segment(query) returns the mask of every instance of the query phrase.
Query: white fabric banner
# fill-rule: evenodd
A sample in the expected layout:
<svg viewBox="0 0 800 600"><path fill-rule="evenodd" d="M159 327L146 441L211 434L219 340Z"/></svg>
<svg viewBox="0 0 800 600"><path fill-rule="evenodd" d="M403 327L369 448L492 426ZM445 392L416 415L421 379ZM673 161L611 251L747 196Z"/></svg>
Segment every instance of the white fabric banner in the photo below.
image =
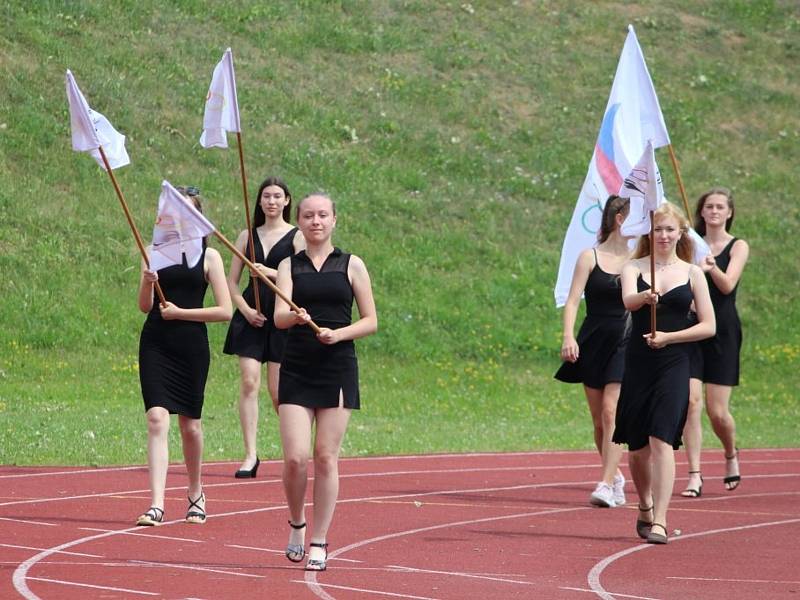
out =
<svg viewBox="0 0 800 600"><path fill-rule="evenodd" d="M618 194L623 182L623 175L628 173L644 151L647 140L652 140L653 149L667 145L670 141L655 91L633 28L629 25L627 38L621 54L613 84L585 181L580 192L563 244L557 280L554 292L556 304L559 308L566 302L576 262L580 252L595 245L603 209L609 195Z"/></svg>
<svg viewBox="0 0 800 600"><path fill-rule="evenodd" d="M153 232L152 247L150 258L150 268L155 271L168 266L182 264L182 254L186 254L188 268L194 267L202 254L202 239L215 231L214 225L209 221L193 206L191 202L168 182L163 180L159 200L157 217Z"/></svg>
<svg viewBox="0 0 800 600"><path fill-rule="evenodd" d="M630 198L630 207L629 214L619 230L625 236L635 236L648 235L651 227L649 212L657 209L665 199L661 177L656 164L654 151L651 141L648 140L644 152L637 163L625 179L619 193L620 197Z"/></svg>
<svg viewBox="0 0 800 600"><path fill-rule="evenodd" d="M66 70L66 90L69 107L72 137L72 146L75 151L88 152L104 170L105 166L98 148L102 146L112 170L131 163L125 147L125 136L119 133L102 114L91 109L76 83L71 71Z"/></svg>
<svg viewBox="0 0 800 600"><path fill-rule="evenodd" d="M206 100L203 124L203 132L199 141L204 148L214 147L227 148L228 144L226 132L241 132L234 68L233 63L232 52L229 47L225 52L221 60L214 69Z"/></svg>

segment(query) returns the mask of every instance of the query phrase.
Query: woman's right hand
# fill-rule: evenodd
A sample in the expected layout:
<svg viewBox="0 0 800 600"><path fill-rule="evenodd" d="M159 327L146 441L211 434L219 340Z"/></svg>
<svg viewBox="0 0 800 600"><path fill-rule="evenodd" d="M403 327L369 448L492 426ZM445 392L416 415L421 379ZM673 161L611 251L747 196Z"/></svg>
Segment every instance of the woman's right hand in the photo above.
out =
<svg viewBox="0 0 800 600"><path fill-rule="evenodd" d="M561 355L562 360L572 363L574 363L578 360L579 354L579 347L574 337L570 336L571 337L565 337L562 344Z"/></svg>
<svg viewBox="0 0 800 600"><path fill-rule="evenodd" d="M299 312L292 310L290 312L294 319L294 325L304 325L311 321L311 317L304 308L299 308Z"/></svg>
<svg viewBox="0 0 800 600"><path fill-rule="evenodd" d="M252 308L248 308L244 314L245 318L252 327L259 328L263 327L266 320L265 316L261 313Z"/></svg>
<svg viewBox="0 0 800 600"><path fill-rule="evenodd" d="M145 268L143 271L143 279L147 282L153 284L158 280L158 273L149 269Z"/></svg>

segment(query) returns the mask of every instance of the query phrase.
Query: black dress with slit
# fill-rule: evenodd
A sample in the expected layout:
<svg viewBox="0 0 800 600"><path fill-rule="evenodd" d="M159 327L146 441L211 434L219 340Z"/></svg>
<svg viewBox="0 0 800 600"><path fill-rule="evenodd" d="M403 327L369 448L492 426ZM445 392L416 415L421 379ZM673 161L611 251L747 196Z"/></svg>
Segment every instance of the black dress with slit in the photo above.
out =
<svg viewBox="0 0 800 600"><path fill-rule="evenodd" d="M627 443L630 451L638 450L648 445L650 435L669 444L676 450L681 444L681 436L687 415L689 395L689 343L671 344L659 349L650 349L642 336L650 332L650 305L646 304L631 313L632 327L626 354L626 363L616 415L616 427L612 438L615 443ZM694 295L688 281L661 295L657 308L657 331L667 332L682 330L689 326L689 310ZM640 275L637 281L637 288L640 292L651 288Z"/></svg>
<svg viewBox="0 0 800 600"><path fill-rule="evenodd" d="M629 314L622 301L619 275L603 271L597 263L597 256L595 252L595 265L589 275L584 291L586 306L586 315L576 339L579 347L579 358L574 364L565 360L554 376L558 380L569 383L581 383L590 388L601 389L608 383L621 382L623 378L625 351L630 331Z"/></svg>
<svg viewBox="0 0 800 600"><path fill-rule="evenodd" d="M155 407L164 407L171 414L177 414L196 419L201 418L210 358L206 326L204 322L177 320L164 320L161 316L158 297L154 294L153 306L148 314L141 332L139 348L139 372L142 394L146 410ZM205 249L196 265L189 269L184 254L182 264L169 266L158 270L158 281L166 299L181 308L202 308L207 287L204 271Z"/></svg>
<svg viewBox="0 0 800 600"><path fill-rule="evenodd" d="M275 327L273 319L275 295L268 286L261 281L257 283L261 312L265 318L263 326L259 328L252 326L238 309L234 313L229 326L222 353L256 359L262 363L269 362L280 363L286 342L287 332ZM255 227L252 233L255 257L255 261L275 270L283 259L294 254L294 238L298 228L293 228L275 243L265 257L263 247ZM253 279L249 277L249 283L241 295L250 307L255 307L255 297L253 289Z"/></svg>
<svg viewBox="0 0 800 600"><path fill-rule="evenodd" d="M333 408L339 406L341 396L344 408L355 409L360 408L357 361L354 342L349 340L330 345L322 344L310 327L303 325L290 327L280 371L279 386L279 404L293 404L311 408ZM351 325L354 295L347 273L350 256L335 247L318 272L304 250L291 257L292 301L300 307L305 308L317 326L335 329Z"/></svg>

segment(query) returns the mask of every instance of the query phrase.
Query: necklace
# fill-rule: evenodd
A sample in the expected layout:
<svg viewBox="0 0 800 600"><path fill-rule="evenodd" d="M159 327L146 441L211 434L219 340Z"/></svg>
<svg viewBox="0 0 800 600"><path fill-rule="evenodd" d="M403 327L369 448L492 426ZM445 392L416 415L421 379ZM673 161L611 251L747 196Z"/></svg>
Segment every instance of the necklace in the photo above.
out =
<svg viewBox="0 0 800 600"><path fill-rule="evenodd" d="M655 261L655 264L659 271L663 271L668 267L676 263L678 259L676 258L668 262L663 262Z"/></svg>

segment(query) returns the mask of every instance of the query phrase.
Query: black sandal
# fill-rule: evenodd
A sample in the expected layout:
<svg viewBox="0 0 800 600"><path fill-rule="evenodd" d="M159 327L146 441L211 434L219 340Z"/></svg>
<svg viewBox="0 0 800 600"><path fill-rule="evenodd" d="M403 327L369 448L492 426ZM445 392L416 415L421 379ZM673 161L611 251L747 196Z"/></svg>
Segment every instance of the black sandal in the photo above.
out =
<svg viewBox="0 0 800 600"><path fill-rule="evenodd" d="M664 545L668 543L668 533L666 528L663 524L652 522L650 533L647 536L647 543ZM664 535L656 533L651 529L655 527L660 527L664 531Z"/></svg>
<svg viewBox="0 0 800 600"><path fill-rule="evenodd" d="M304 544L294 544L288 543L285 554L288 560L297 563L301 562L305 556ZM299 530L306 528L306 523L298 524L294 524L290 519L288 522L292 529Z"/></svg>
<svg viewBox="0 0 800 600"><path fill-rule="evenodd" d="M732 491L736 489L739 485L741 481L741 474L729 476L724 477L723 482L727 491ZM733 456L729 456L725 455L726 461L735 460L737 461L737 471L739 467L738 460L739 454L739 450L737 447Z"/></svg>
<svg viewBox="0 0 800 600"><path fill-rule="evenodd" d="M637 534L640 538L644 539L648 539L653 523L652 521L647 521L637 518L636 524L636 528ZM643 508L639 504L638 509L641 513L645 513L649 512L653 510L653 505Z"/></svg>
<svg viewBox="0 0 800 600"><path fill-rule="evenodd" d="M205 500L204 492L201 492L200 496L194 500L187 496L189 503L188 511L185 518L185 522L192 524L205 524L207 517L205 510ZM198 505L201 501L204 503L204 507L202 508Z"/></svg>
<svg viewBox="0 0 800 600"><path fill-rule="evenodd" d="M149 508L146 512L139 516L136 524L139 526L157 526L163 523L164 517L164 510L154 506Z"/></svg>
<svg viewBox="0 0 800 600"><path fill-rule="evenodd" d="M696 471L688 471L689 475L700 474L700 484L698 488L694 488L688 487L682 491L680 495L683 497L692 498L697 498L702 495L703 479L700 470Z"/></svg>
<svg viewBox="0 0 800 600"><path fill-rule="evenodd" d="M327 551L328 545L327 541L323 543L311 542L310 547L324 548L325 552L325 558L321 560L315 559L309 559L304 570L309 571L325 571L327 567L328 549Z"/></svg>

